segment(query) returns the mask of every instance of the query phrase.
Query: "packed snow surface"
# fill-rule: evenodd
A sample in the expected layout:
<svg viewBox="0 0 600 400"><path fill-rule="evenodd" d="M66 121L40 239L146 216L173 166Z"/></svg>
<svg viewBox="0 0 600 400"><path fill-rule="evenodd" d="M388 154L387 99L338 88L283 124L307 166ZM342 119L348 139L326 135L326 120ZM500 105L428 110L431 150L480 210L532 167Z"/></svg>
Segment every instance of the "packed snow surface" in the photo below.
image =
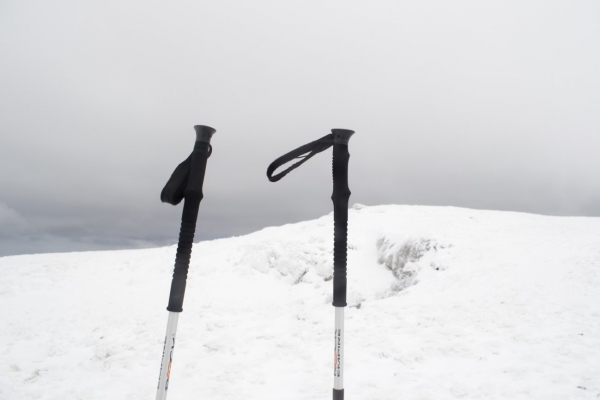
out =
<svg viewBox="0 0 600 400"><path fill-rule="evenodd" d="M367 207L355 205L349 213L348 306L346 310L345 390L347 400L472 399L591 399L600 397L600 218L551 217L527 214L442 207L391 206ZM180 317L168 399L248 399L329 400L333 383L332 214L317 220L265 229L247 236L195 243L183 312ZM167 319L166 307L176 246L152 249L0 257L0 356L0 400L41 399L154 399Z"/></svg>

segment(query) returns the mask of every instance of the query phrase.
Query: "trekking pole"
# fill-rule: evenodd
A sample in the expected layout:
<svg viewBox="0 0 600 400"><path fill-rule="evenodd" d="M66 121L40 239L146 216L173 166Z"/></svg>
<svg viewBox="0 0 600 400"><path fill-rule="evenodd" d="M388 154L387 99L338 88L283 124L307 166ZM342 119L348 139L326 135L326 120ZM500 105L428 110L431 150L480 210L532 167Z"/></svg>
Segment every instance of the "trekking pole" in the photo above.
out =
<svg viewBox="0 0 600 400"><path fill-rule="evenodd" d="M316 154L333 146L333 192L332 197L334 212L334 264L333 287L333 305L335 309L334 346L334 377L333 400L344 400L343 377L344 345L344 307L346 307L347 273L347 238L348 216L348 202L351 193L348 184L348 164L349 160L348 143L355 131L343 129L332 129L332 133L322 138L298 148L278 158L268 167L267 176L271 182L276 182ZM275 170L284 164L298 158L302 159L274 177Z"/></svg>
<svg viewBox="0 0 600 400"><path fill-rule="evenodd" d="M203 197L202 189L207 161L213 151L209 141L216 130L207 126L197 125L193 127L196 132L196 141L193 151L189 157L177 167L161 193L161 201L177 206L185 198L182 215L180 231L174 270L167 309L169 313L158 384L156 400L166 400L172 364L179 313L183 312L182 307L193 242L200 203Z"/></svg>

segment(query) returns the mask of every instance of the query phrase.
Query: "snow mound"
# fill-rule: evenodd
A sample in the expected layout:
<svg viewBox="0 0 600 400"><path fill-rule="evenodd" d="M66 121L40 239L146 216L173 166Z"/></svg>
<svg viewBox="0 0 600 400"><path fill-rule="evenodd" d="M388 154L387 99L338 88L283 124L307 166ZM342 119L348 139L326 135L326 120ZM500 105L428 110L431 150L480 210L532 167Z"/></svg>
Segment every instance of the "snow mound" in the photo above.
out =
<svg viewBox="0 0 600 400"><path fill-rule="evenodd" d="M517 213L437 207L353 205L349 215L348 292L345 387L347 399L590 399L600 395L600 218L549 217ZM183 312L180 318L169 399L323 399L331 396L333 310L331 306L333 227L331 214L313 221L264 229L248 236L195 243ZM0 399L153 399L157 380L167 315L165 310L176 248L172 246L155 249L0 257L0 305L4 321L0 328Z"/></svg>
<svg viewBox="0 0 600 400"><path fill-rule="evenodd" d="M398 281L393 288L396 293L418 282L416 276L423 265L427 265L437 271L449 268L443 260L449 256L448 249L453 246L450 244L443 245L434 239L422 238L414 238L403 241L396 241L386 236L382 236L377 240L376 245L378 252L378 262L384 265L393 272Z"/></svg>

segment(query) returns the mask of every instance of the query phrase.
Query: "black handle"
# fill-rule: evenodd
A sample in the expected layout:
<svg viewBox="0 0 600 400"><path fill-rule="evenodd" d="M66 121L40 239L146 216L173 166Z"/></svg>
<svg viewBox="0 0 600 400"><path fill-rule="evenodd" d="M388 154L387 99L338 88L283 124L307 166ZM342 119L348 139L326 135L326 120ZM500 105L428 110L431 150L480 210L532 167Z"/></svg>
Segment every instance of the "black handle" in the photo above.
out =
<svg viewBox="0 0 600 400"><path fill-rule="evenodd" d="M191 156L189 173L187 179L187 185L183 192L185 200L182 215L181 225L178 245L172 282L167 310L173 312L182 312L182 308L191 255L193 241L195 233L196 224L200 203L203 197L203 193L202 189L208 157L211 155L212 149L210 142L210 138L216 131L212 128L205 126L198 125L194 127L198 136Z"/></svg>
<svg viewBox="0 0 600 400"><path fill-rule="evenodd" d="M344 307L347 305L346 300L347 276L347 242L348 220L348 205L350 194L351 194L348 183L348 165L350 155L348 151L348 143L354 131L342 129L333 129L332 131L334 140L332 170L333 168L333 188L332 199L334 211L334 264L333 287L333 306L338 307Z"/></svg>

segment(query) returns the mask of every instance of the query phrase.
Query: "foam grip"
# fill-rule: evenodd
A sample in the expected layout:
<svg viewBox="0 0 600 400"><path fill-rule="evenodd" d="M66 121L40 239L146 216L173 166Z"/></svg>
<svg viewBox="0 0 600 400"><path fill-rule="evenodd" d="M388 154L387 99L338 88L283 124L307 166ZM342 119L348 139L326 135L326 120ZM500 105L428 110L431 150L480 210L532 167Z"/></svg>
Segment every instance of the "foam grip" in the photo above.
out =
<svg viewBox="0 0 600 400"><path fill-rule="evenodd" d="M333 146L333 192L332 197L334 212L334 264L333 287L333 306L338 307L343 307L347 306L346 299L347 275L347 243L348 221L348 202L351 193L348 184L348 168L349 158L348 145L336 143Z"/></svg>
<svg viewBox="0 0 600 400"><path fill-rule="evenodd" d="M182 218L174 270L167 310L173 312L183 312L182 308L187 278L191 256L193 242L200 203L203 197L202 189L208 156L210 155L210 144L198 141L195 145L191 158L191 165L188 180L188 184L184 192L185 200L182 214Z"/></svg>

